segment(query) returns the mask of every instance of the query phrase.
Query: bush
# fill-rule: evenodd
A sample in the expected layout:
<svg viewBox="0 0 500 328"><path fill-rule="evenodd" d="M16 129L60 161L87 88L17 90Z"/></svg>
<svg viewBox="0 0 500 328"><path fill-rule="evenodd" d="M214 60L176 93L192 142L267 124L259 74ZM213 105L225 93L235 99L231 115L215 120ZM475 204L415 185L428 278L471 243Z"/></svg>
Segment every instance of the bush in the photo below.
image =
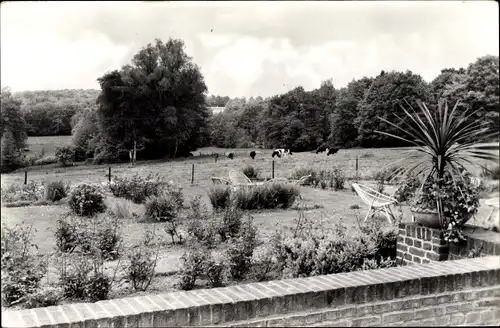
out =
<svg viewBox="0 0 500 328"><path fill-rule="evenodd" d="M262 185L254 186L251 188L242 188L238 190L233 194L234 204L237 208L244 210L264 209L287 208L292 206L297 196L299 196L300 192L297 186L289 184L277 183L267 183Z"/></svg>
<svg viewBox="0 0 500 328"><path fill-rule="evenodd" d="M72 164L74 160L75 156L75 151L73 147L67 146L63 146L65 147L57 147L55 150L55 157L57 158L58 162L64 166L68 166Z"/></svg>
<svg viewBox="0 0 500 328"><path fill-rule="evenodd" d="M107 297L111 288L111 279L107 276L102 273L98 272L89 277L85 287L85 295L88 300L94 302L107 299Z"/></svg>
<svg viewBox="0 0 500 328"><path fill-rule="evenodd" d="M243 169L243 173L250 179L257 179L258 175L258 174L257 170L252 166L248 165Z"/></svg>
<svg viewBox="0 0 500 328"><path fill-rule="evenodd" d="M410 201L413 197L414 196L417 189L421 187L421 183L419 179L417 177L411 176L405 179L396 190L394 196L394 197L397 201L401 203L403 202Z"/></svg>
<svg viewBox="0 0 500 328"><path fill-rule="evenodd" d="M72 253L80 243L80 235L77 226L72 220L71 222L69 217L64 217L57 220L55 233L54 233L56 241L56 246L59 251L63 253Z"/></svg>
<svg viewBox="0 0 500 328"><path fill-rule="evenodd" d="M242 221L243 213L239 209L232 207L228 207L223 214L222 219L218 227L218 233L221 238L223 242L231 238L238 236L242 225Z"/></svg>
<svg viewBox="0 0 500 328"><path fill-rule="evenodd" d="M27 227L17 225L12 228L8 228L2 224L1 253L1 267L2 277L1 282L2 302L2 306L9 307L13 305L23 303L27 301L29 296L36 293L39 287L39 284L46 271L46 266L41 262L37 256L37 246L32 242L35 231L31 226Z"/></svg>
<svg viewBox="0 0 500 328"><path fill-rule="evenodd" d="M305 184L310 185L317 186L319 182L317 178L317 173L314 169L305 167L301 167L303 168L298 168L292 173L291 178L297 180L305 176L311 175L311 178L306 181Z"/></svg>
<svg viewBox="0 0 500 328"><path fill-rule="evenodd" d="M120 220L130 220L136 218L138 218L138 215L132 210L131 201L122 199L117 199L110 207L110 211L112 215L116 218Z"/></svg>
<svg viewBox="0 0 500 328"><path fill-rule="evenodd" d="M340 169L338 168L334 168L333 171L332 175L333 179L333 186L332 186L335 190L339 190L344 189L345 180L346 180L344 172Z"/></svg>
<svg viewBox="0 0 500 328"><path fill-rule="evenodd" d="M58 158L55 156L48 156L46 157L45 157L35 160L34 165L45 165L54 164L59 162Z"/></svg>
<svg viewBox="0 0 500 328"><path fill-rule="evenodd" d="M59 180L57 181L53 181L48 183L46 187L46 200L51 201L53 202L58 201L66 197L67 195L67 191L69 188L65 185L63 181Z"/></svg>
<svg viewBox="0 0 500 328"><path fill-rule="evenodd" d="M229 186L215 186L209 189L208 195L213 208L216 211L227 208L230 205L231 189Z"/></svg>
<svg viewBox="0 0 500 328"><path fill-rule="evenodd" d="M1 137L1 141L0 142L1 146L0 167L1 171L4 173L13 171L21 167L23 163L23 156L21 152L17 149L15 140L13 134L9 129L5 129Z"/></svg>
<svg viewBox="0 0 500 328"><path fill-rule="evenodd" d="M136 245L132 250L128 256L129 264L126 269L127 276L131 283L134 290L137 291L146 291L150 284L155 273L155 267L156 267L158 251L156 253L152 250L147 248L146 245Z"/></svg>
<svg viewBox="0 0 500 328"><path fill-rule="evenodd" d="M1 198L2 196L2 202L23 202L21 201L35 202L39 201L45 198L45 187L42 183L34 181L29 181L26 185L22 184L12 184L7 187L2 189Z"/></svg>
<svg viewBox="0 0 500 328"><path fill-rule="evenodd" d="M231 239L229 243L226 247L226 252L229 263L229 268L231 276L236 280L243 279L250 269L253 253L258 244L257 234L258 230L254 225L252 216L248 216L246 221L243 222L240 232L236 238Z"/></svg>
<svg viewBox="0 0 500 328"><path fill-rule="evenodd" d="M188 253L184 253L181 259L182 263L181 268L179 272L180 280L178 285L180 289L185 290L189 290L193 289L195 285L198 278L203 276L204 270L204 263L206 263L208 257L208 253L204 250L200 249L196 249Z"/></svg>
<svg viewBox="0 0 500 328"><path fill-rule="evenodd" d="M85 183L81 183L76 185L71 189L68 203L73 212L81 216L91 216L97 213L105 212L106 207L104 201L104 196L102 192L98 186L90 184Z"/></svg>
<svg viewBox="0 0 500 328"><path fill-rule="evenodd" d="M179 194L166 191L162 191L159 195L155 196L151 196L146 200L145 209L145 217L148 219L157 221L162 222L170 222L177 219L180 210L182 209L183 203L182 192L179 197Z"/></svg>
<svg viewBox="0 0 500 328"><path fill-rule="evenodd" d="M148 174L144 179L137 174L136 174L130 178L124 177L115 177L109 187L112 193L116 197L122 197L132 201L137 204L144 203L148 197L157 196L161 193L161 188L164 183L158 174Z"/></svg>
<svg viewBox="0 0 500 328"><path fill-rule="evenodd" d="M203 271L205 276L209 283L209 288L223 287L226 277L226 273L228 268L226 260L223 254L217 253L213 253L209 256L208 256L203 265Z"/></svg>
<svg viewBox="0 0 500 328"><path fill-rule="evenodd" d="M24 307L26 309L54 306L59 305L63 298L63 289L59 287L55 286L46 286L48 287L43 287L28 295L25 302Z"/></svg>
<svg viewBox="0 0 500 328"><path fill-rule="evenodd" d="M214 216L210 215L206 207L201 205L200 196L196 196L191 202L190 208L186 216L186 230L191 240L198 242L203 246L209 249L215 248L217 241L217 225Z"/></svg>

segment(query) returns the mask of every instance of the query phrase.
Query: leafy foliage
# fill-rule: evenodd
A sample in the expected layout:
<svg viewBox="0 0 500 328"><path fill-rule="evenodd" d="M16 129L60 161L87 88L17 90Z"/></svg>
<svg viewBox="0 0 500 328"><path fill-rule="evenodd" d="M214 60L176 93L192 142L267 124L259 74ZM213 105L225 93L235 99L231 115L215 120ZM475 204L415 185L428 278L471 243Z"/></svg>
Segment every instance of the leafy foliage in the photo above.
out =
<svg viewBox="0 0 500 328"><path fill-rule="evenodd" d="M99 186L85 183L81 183L72 187L69 196L69 200L68 204L74 213L80 216L91 216L98 213L104 212L106 208L104 201L104 195L100 189Z"/></svg>
<svg viewBox="0 0 500 328"><path fill-rule="evenodd" d="M2 194L1 192L2 202L9 203L14 202L27 201L33 203L44 199L46 189L43 183L35 181L29 181L26 185L22 184L11 184L6 187L2 188Z"/></svg>
<svg viewBox="0 0 500 328"><path fill-rule="evenodd" d="M233 202L236 207L243 210L266 209L284 208L285 209L291 207L300 193L300 192L297 186L289 184L277 183L268 183L261 185L253 186L250 188L242 188L235 191L232 196Z"/></svg>
<svg viewBox="0 0 500 328"><path fill-rule="evenodd" d="M220 186L216 185L216 186L211 187L208 192L208 196L212 205L213 209L216 211L227 208L230 206L231 196L231 187L227 186Z"/></svg>
<svg viewBox="0 0 500 328"><path fill-rule="evenodd" d="M53 202L58 201L66 197L69 188L63 181L59 180L55 181L52 181L46 184L46 199Z"/></svg>
<svg viewBox="0 0 500 328"><path fill-rule="evenodd" d="M74 160L75 156L75 150L71 147L67 146L65 147L59 147L55 149L55 155L59 163L60 163L64 166L67 166L72 164Z"/></svg>
<svg viewBox="0 0 500 328"><path fill-rule="evenodd" d="M1 100L0 105L1 109L0 122L0 135L3 139L5 131L10 131L9 139L11 138L14 140L9 140L9 145L12 141L12 148L15 150L23 149L25 147L27 138L26 129L26 124L21 109L22 102L17 98L13 96L9 88L7 87L2 87L1 94ZM3 151L4 145L2 142L2 161L3 159Z"/></svg>
<svg viewBox="0 0 500 328"><path fill-rule="evenodd" d="M136 174L131 177L115 177L109 185L110 190L115 197L122 197L132 201L137 204L144 203L148 197L157 196L161 193L162 188L165 184L165 183L158 174L149 174L145 177Z"/></svg>
<svg viewBox="0 0 500 328"><path fill-rule="evenodd" d="M0 143L1 145L1 153L0 166L1 172L6 173L22 167L23 163L23 157L19 150L16 147L15 140L12 132L10 129L6 129L2 134Z"/></svg>

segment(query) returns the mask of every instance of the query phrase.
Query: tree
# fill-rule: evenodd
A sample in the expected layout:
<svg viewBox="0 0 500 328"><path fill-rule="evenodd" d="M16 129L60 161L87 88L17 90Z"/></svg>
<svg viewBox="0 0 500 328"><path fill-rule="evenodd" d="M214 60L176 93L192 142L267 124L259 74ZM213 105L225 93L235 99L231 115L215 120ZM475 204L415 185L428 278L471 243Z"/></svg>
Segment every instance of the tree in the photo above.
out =
<svg viewBox="0 0 500 328"><path fill-rule="evenodd" d="M93 157L96 147L96 138L98 134L98 123L97 108L88 108L78 113L73 117L72 140L75 147L75 158L77 161L92 157Z"/></svg>
<svg viewBox="0 0 500 328"><path fill-rule="evenodd" d="M499 57L488 55L478 58L475 62L470 64L467 69L465 81L464 80L467 91L464 101L472 111L478 111L477 116L470 119L477 119L481 120L486 124L490 124L497 132L500 127L499 117L500 103L499 98L500 94L499 87Z"/></svg>
<svg viewBox="0 0 500 328"><path fill-rule="evenodd" d="M170 39L165 43L157 39L154 45L150 44L144 47L133 57L131 65L124 66L121 70L108 73L98 79L101 86L101 93L98 99L98 113L100 141L96 149L101 158L105 155L113 160L128 158L128 150L132 149L135 142L143 158L157 158L165 156L175 157L184 156L201 144L208 134L207 127L210 114L206 104L205 93L207 89L202 75L198 66L192 63L192 59L185 54L183 40Z"/></svg>
<svg viewBox="0 0 500 328"><path fill-rule="evenodd" d="M440 71L442 72L430 83L430 91L432 95L434 104L440 101L438 100L443 97L446 90L449 86L457 81L461 76L465 76L466 72L465 68L454 69L456 68L447 68Z"/></svg>
<svg viewBox="0 0 500 328"><path fill-rule="evenodd" d="M1 112L0 129L0 133L2 136L7 129L12 136L14 142L13 146L17 149L21 149L25 147L27 138L25 121L24 120L21 110L20 110L22 102L18 99L14 98L9 88L7 87L3 87L1 93Z"/></svg>
<svg viewBox="0 0 500 328"><path fill-rule="evenodd" d="M377 116L381 117L389 121L396 119L396 115L403 113L401 106L406 101L411 104L415 104L415 100L427 101L430 95L428 86L420 75L415 74L410 71L404 72L386 72L376 77L368 90L365 97L358 105L358 116L354 124L358 127L358 139L362 147L390 147L407 145L387 136L375 133L375 130L388 132L394 134L399 133L392 126L383 121L378 120Z"/></svg>
<svg viewBox="0 0 500 328"><path fill-rule="evenodd" d="M3 130L1 141L1 172L9 172L14 170L22 166L22 157L20 152L16 145L15 139L13 134L9 127Z"/></svg>
<svg viewBox="0 0 500 328"><path fill-rule="evenodd" d="M359 80L354 80L349 83L346 88L339 90L334 113L330 115L331 132L328 138L329 143L340 147L349 148L357 145L358 131L354 123L358 115L358 104L364 99L366 92L369 88L373 80L372 78L364 77Z"/></svg>

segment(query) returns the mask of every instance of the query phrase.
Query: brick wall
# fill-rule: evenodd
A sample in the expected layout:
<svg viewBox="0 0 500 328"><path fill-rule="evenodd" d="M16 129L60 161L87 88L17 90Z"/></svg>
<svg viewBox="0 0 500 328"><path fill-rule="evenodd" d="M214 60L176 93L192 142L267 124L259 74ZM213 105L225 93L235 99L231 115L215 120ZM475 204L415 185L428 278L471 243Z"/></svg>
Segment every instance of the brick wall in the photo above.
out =
<svg viewBox="0 0 500 328"><path fill-rule="evenodd" d="M305 326L327 326L422 325L480 325L500 323L500 256L478 258L355 272L296 279L290 279L219 288L177 292L88 303L84 303L26 310L2 312L2 327L94 327L156 327L198 325L223 326Z"/></svg>
<svg viewBox="0 0 500 328"><path fill-rule="evenodd" d="M397 245L397 259L399 264L422 263L429 263L433 261L439 261L465 259L470 250L477 249L481 249L481 255L500 255L500 236L496 233L491 233L495 238L487 238L483 235L474 236L474 233L468 233L468 241L463 245L454 245L450 246L440 238L441 230L420 226L416 223L400 223ZM484 232L480 227L478 231Z"/></svg>

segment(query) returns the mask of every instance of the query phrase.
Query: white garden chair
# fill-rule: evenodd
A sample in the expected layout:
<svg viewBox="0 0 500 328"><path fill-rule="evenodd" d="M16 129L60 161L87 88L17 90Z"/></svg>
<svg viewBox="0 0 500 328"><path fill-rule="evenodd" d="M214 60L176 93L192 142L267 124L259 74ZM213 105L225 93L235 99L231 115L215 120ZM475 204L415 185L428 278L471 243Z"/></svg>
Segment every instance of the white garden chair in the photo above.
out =
<svg viewBox="0 0 500 328"><path fill-rule="evenodd" d="M211 177L212 182L215 184L221 184L230 185L231 183L231 182L223 178L219 177Z"/></svg>
<svg viewBox="0 0 500 328"><path fill-rule="evenodd" d="M259 185L263 183L253 182L242 172L237 170L230 170L229 173L229 180L232 186L233 186L233 190L235 190L242 186L246 187Z"/></svg>
<svg viewBox="0 0 500 328"><path fill-rule="evenodd" d="M383 194L365 185L354 183L352 185L354 189L359 196L366 204L370 206L367 214L364 220L365 223L369 216L372 217L378 212L384 212L389 222L392 223L391 216L394 218L395 217L391 210L390 206L397 203L397 200L389 196Z"/></svg>

